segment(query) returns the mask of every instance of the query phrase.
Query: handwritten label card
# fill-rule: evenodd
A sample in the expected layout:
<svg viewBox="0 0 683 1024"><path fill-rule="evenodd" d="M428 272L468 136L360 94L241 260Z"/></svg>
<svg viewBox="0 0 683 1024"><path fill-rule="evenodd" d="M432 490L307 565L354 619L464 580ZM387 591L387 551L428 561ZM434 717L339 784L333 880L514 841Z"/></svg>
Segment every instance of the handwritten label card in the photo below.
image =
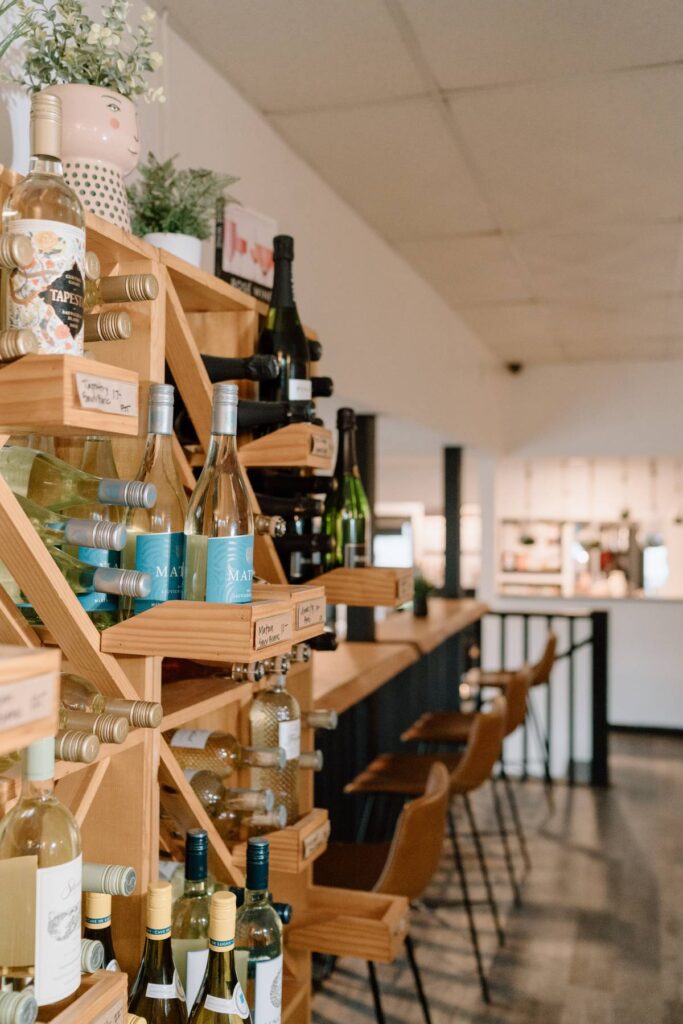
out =
<svg viewBox="0 0 683 1024"><path fill-rule="evenodd" d="M296 605L296 629L299 630L320 624L324 622L325 610L325 600L324 595L320 597L301 602Z"/></svg>
<svg viewBox="0 0 683 1024"><path fill-rule="evenodd" d="M138 410L138 387L137 383L89 374L76 372L76 385L78 397L81 408L86 409L94 409L112 414L133 417L137 416Z"/></svg>
<svg viewBox="0 0 683 1024"><path fill-rule="evenodd" d="M324 822L313 831L303 838L303 853L304 859L308 859L315 852L326 845L330 835L331 827L329 820Z"/></svg>
<svg viewBox="0 0 683 1024"><path fill-rule="evenodd" d="M291 621L291 616L289 612L284 612L265 617L256 621L254 628L254 646L256 651L287 641L291 641L292 636Z"/></svg>
<svg viewBox="0 0 683 1024"><path fill-rule="evenodd" d="M22 726L32 722L48 718L55 712L57 680L54 672L42 675L20 680L0 686L0 732Z"/></svg>
<svg viewBox="0 0 683 1024"><path fill-rule="evenodd" d="M311 440L311 454L316 457L327 459L331 458L333 453L332 436L328 431L320 430L312 433Z"/></svg>
<svg viewBox="0 0 683 1024"><path fill-rule="evenodd" d="M406 602L412 599L414 590L414 585L412 573L397 578L397 600L401 603Z"/></svg>

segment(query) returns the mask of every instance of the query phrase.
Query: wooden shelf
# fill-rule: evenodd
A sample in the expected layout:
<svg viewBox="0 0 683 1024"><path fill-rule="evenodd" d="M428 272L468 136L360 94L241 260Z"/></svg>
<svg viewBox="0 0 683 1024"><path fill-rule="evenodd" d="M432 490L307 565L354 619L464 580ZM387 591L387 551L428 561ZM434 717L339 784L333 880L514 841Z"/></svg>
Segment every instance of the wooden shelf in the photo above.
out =
<svg viewBox="0 0 683 1024"><path fill-rule="evenodd" d="M376 640L382 643L412 643L423 654L429 653L447 639L483 617L488 611L487 605L474 599L456 599L435 597L428 600L429 615L422 617L418 617L408 612L397 612L389 616L383 622L376 624Z"/></svg>
<svg viewBox="0 0 683 1024"><path fill-rule="evenodd" d="M358 567L360 568L337 568L323 574L315 580L325 589L327 603L366 607L384 606L394 608L411 600L413 595L413 571L409 568Z"/></svg>
<svg viewBox="0 0 683 1024"><path fill-rule="evenodd" d="M324 587L316 585L266 584L253 584L253 598L288 598L292 606L292 644L300 643L320 634L324 631L326 608L326 597Z"/></svg>
<svg viewBox="0 0 683 1024"><path fill-rule="evenodd" d="M0 754L18 750L35 741L55 734L58 726L60 652L56 650L31 649L15 646L0 646Z"/></svg>
<svg viewBox="0 0 683 1024"><path fill-rule="evenodd" d="M288 1024L300 1008L302 1003L308 998L310 990L310 985L307 980L303 981L290 976L285 976L283 980L282 1007L282 1015L281 1024Z"/></svg>
<svg viewBox="0 0 683 1024"><path fill-rule="evenodd" d="M0 369L0 430L12 433L32 432L68 435L104 434L138 436L138 373L79 356L57 355L28 355ZM119 408L120 412L106 411Z"/></svg>
<svg viewBox="0 0 683 1024"><path fill-rule="evenodd" d="M246 468L269 467L281 467L327 469L331 469L334 450L332 433L325 428L308 423L295 423L241 445L239 451L241 462Z"/></svg>
<svg viewBox="0 0 683 1024"><path fill-rule="evenodd" d="M233 703L243 703L250 698L254 686L251 682L235 683L230 680L213 677L189 678L164 684L162 688L162 702L164 713L160 730L164 732L182 727L185 723L204 715L211 714Z"/></svg>
<svg viewBox="0 0 683 1024"><path fill-rule="evenodd" d="M303 910L298 909L286 935L287 946L293 949L390 963L400 952L408 927L408 901L403 897L364 892L357 890L312 886L308 891Z"/></svg>
<svg viewBox="0 0 683 1024"><path fill-rule="evenodd" d="M225 281L179 258L163 249L155 250L161 262L167 267L176 292L185 313L198 312L226 312L256 310L256 300L244 292Z"/></svg>
<svg viewBox="0 0 683 1024"><path fill-rule="evenodd" d="M313 652L313 706L335 710L340 714L372 693L403 670L418 660L418 654L414 645L406 643L402 644L361 642L344 642L333 652Z"/></svg>
<svg viewBox="0 0 683 1024"><path fill-rule="evenodd" d="M50 1005L41 1008L37 1019L39 1023L48 1022L52 1024L124 1024L126 1018L128 977L125 973L101 970L91 975L83 975L81 985L66 1007L56 1011Z"/></svg>
<svg viewBox="0 0 683 1024"><path fill-rule="evenodd" d="M326 849L330 831L330 825L327 811L322 809L314 809L293 824L267 835L270 845L270 869L275 872L298 874L312 864ZM233 862L240 867L246 867L246 843L232 847Z"/></svg>

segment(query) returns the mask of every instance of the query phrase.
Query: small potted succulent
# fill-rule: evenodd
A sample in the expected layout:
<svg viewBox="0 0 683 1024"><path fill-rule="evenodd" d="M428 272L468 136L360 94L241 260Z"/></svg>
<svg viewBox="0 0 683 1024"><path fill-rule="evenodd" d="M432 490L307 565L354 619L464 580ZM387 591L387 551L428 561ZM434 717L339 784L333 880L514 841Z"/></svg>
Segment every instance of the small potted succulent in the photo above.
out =
<svg viewBox="0 0 683 1024"><path fill-rule="evenodd" d="M201 241L211 236L217 203L224 195L227 188L236 182L237 178L201 168L178 170L175 165L175 157L161 162L150 152L146 162L139 167L140 180L128 189L128 199L131 211L133 232L156 246L164 249L197 266L201 263Z"/></svg>
<svg viewBox="0 0 683 1024"><path fill-rule="evenodd" d="M164 102L163 88L150 86L147 77L162 65L162 55L153 49L155 11L146 7L137 26L128 22L129 0L112 0L102 5L100 20L95 20L85 10L87 0L17 0L14 11L20 19L13 33L16 41L22 44L21 60L17 62L13 80L32 92L45 90L59 96L62 106L62 154L65 176L87 208L124 228L130 227L123 177L137 166L140 145L135 99L141 95L148 101Z"/></svg>
<svg viewBox="0 0 683 1024"><path fill-rule="evenodd" d="M426 617L428 614L428 604L427 599L430 593L434 591L434 586L419 572L415 575L414 584L413 607L413 614L417 617Z"/></svg>

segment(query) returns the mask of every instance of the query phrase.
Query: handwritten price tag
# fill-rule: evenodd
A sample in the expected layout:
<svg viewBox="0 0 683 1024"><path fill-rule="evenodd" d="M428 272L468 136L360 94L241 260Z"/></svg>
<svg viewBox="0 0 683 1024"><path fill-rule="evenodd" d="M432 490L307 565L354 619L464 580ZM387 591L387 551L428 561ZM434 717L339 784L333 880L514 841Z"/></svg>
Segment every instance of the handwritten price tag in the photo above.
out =
<svg viewBox="0 0 683 1024"><path fill-rule="evenodd" d="M311 454L316 457L327 459L331 458L333 453L332 442L332 436L328 431L322 431L312 433L311 442Z"/></svg>
<svg viewBox="0 0 683 1024"><path fill-rule="evenodd" d="M318 850L326 845L330 835L331 826L329 821L325 821L311 833L305 837L302 842L304 859L308 859Z"/></svg>
<svg viewBox="0 0 683 1024"><path fill-rule="evenodd" d="M254 633L254 648L258 651L282 642L291 641L292 636L291 623L291 616L289 612L284 612L260 619L255 622Z"/></svg>
<svg viewBox="0 0 683 1024"><path fill-rule="evenodd" d="M137 383L78 372L76 376L76 385L80 406L84 409L95 409L117 415L133 417L137 416L138 408L138 387Z"/></svg>
<svg viewBox="0 0 683 1024"><path fill-rule="evenodd" d="M0 732L50 717L55 707L57 681L53 672L42 675L17 681L0 687Z"/></svg>
<svg viewBox="0 0 683 1024"><path fill-rule="evenodd" d="M320 624L324 622L325 604L325 599L322 595L321 597L301 602L296 607L296 629L298 630Z"/></svg>
<svg viewBox="0 0 683 1024"><path fill-rule="evenodd" d="M397 599L401 604L412 599L414 590L414 583L412 573L407 575L399 577L397 581Z"/></svg>

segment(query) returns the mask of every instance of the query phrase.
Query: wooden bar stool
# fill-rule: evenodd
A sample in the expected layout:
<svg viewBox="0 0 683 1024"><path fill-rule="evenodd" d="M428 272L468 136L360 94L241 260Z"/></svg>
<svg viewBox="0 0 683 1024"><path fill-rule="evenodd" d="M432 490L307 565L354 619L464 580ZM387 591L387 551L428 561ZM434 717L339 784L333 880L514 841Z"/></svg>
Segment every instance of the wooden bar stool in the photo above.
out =
<svg viewBox="0 0 683 1024"><path fill-rule="evenodd" d="M424 794L403 805L391 843L332 843L314 865L315 883L345 888L364 888L380 893L405 896L411 901L419 899L428 887L440 862L446 814L449 797L449 773L445 766L437 761L431 765L424 787ZM408 933L405 938L407 957L426 1024L431 1024L430 1012L419 969L412 937ZM378 1024L385 1022L375 964L368 960L368 969L376 1016Z"/></svg>
<svg viewBox="0 0 683 1024"><path fill-rule="evenodd" d="M468 734L466 748L462 753L437 755L402 753L380 755L344 789L346 793L416 795L422 792L433 765L441 761L450 772L449 787L450 795L463 798L467 809L469 802L464 799L491 778L494 767L500 756L507 713L507 700L499 695L488 710L477 713ZM485 1001L490 1002L488 983L484 972L475 918L453 813L449 804L447 819L456 870L459 877L482 994ZM475 842L489 903L499 939L502 935L495 901L481 845L477 838Z"/></svg>

